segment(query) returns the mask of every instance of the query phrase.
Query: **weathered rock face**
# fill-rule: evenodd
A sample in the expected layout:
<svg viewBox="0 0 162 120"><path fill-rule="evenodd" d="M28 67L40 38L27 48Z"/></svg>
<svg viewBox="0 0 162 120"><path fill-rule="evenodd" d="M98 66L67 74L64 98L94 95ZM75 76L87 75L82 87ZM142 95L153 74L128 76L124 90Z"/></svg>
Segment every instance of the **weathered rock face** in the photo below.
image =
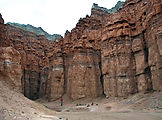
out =
<svg viewBox="0 0 162 120"><path fill-rule="evenodd" d="M94 98L104 94L107 96L126 96L138 92L146 92L152 90L162 90L162 22L162 4L161 0L127 0L124 4L122 9L116 8L120 9L112 15L111 11L98 6L95 3L91 12L91 16L87 16L79 21L74 29L70 32L66 31L64 38L57 41L48 41L45 36L38 36L33 33L21 30L15 27L8 25L4 25L3 19L0 17L0 47L12 46L14 48L20 53L21 59L21 63L23 71L22 84L25 96L32 99L36 99L40 97L47 96L48 100L55 100L66 94L73 100L76 100L82 98Z"/></svg>
<svg viewBox="0 0 162 120"><path fill-rule="evenodd" d="M161 58L160 49L159 49L161 45L160 41L161 37L161 28L162 22L161 18L162 14L161 1L155 0L137 0L135 1L126 1L124 8L116 13L109 16L105 25L102 32L102 62L102 66L104 82L104 93L108 96L125 96L131 93L137 92L145 92L151 90L153 86L153 90L160 90L161 82L161 64L162 60Z"/></svg>
<svg viewBox="0 0 162 120"><path fill-rule="evenodd" d="M64 88L64 78L63 69L61 70L62 74L61 75L59 70L56 74L56 71L53 69L57 67L59 63L62 64L59 59L56 58L59 57L63 60L62 56L59 54L63 54L61 52L61 41L50 41L44 36L39 36L33 33L26 31L20 29L9 25L0 24L1 29L0 38L2 38L0 42L0 46L2 47L7 46L11 46L15 48L15 49L19 51L21 58L21 62L23 74L22 81L22 88L25 96L29 98L34 100L39 98L42 97L46 97L50 100L54 100L58 98L63 95ZM63 82L62 86L57 82L60 80L60 76L62 78ZM60 86L61 87L59 89L58 86ZM59 73L61 76L58 75ZM56 75L56 77L53 76ZM56 89L58 88L59 90Z"/></svg>
<svg viewBox="0 0 162 120"><path fill-rule="evenodd" d="M64 92L64 64L62 51L61 47L62 43L62 39L61 38L59 43L55 43L55 47L53 48L55 48L53 52L54 52L53 56L50 57L49 60L50 67L48 79L48 85L47 89L48 88L47 92L48 100L50 101L55 100L63 96Z"/></svg>
<svg viewBox="0 0 162 120"><path fill-rule="evenodd" d="M91 16L80 20L76 26L71 33L66 32L64 40L64 51L66 55L65 60L65 81L69 84L73 84L74 80L74 86L79 86L78 92L73 96L72 89L71 85L66 85L68 86L67 91L73 99L77 99L85 96L83 92L83 86L81 86L84 80L81 76L82 71L78 66L80 65L73 65L72 63L78 64L84 62L81 60L87 61L85 58L79 57L86 53L90 57L88 48L89 49L97 50L101 51L101 66L99 70L103 75L97 79L101 81L103 76L103 83L104 93L108 96L127 96L134 93L139 92L146 92L150 90L160 90L161 82L161 56L160 52L161 42L160 43L161 35L161 19L162 14L161 1L135 0L137 1L128 1L124 4L124 8L113 14L110 14L110 11L96 5L92 7L92 12ZM76 73L73 76L72 73ZM80 73L76 71L79 70ZM69 71L69 67L71 70ZM79 76L80 78L76 77ZM77 82L75 81L80 80Z"/></svg>
<svg viewBox="0 0 162 120"><path fill-rule="evenodd" d="M46 49L48 49L48 47L44 46L50 44L50 43L44 36L38 36L32 33L24 31L15 27L13 27L9 25L1 25L4 27L0 30L2 31L1 34L1 42L0 46L2 47L6 46L10 46L14 47L17 51L19 51L21 58L21 62L23 73L22 82L22 86L24 93L24 95L31 99L37 99L37 98L45 95L45 91L42 90L45 88L41 87L42 84L46 84L48 82L43 82L45 78L44 76L45 76L43 71L44 71L45 66L48 66L48 60L45 55Z"/></svg>
<svg viewBox="0 0 162 120"><path fill-rule="evenodd" d="M76 100L82 98L94 98L100 96L102 93L102 88L100 80L101 75L100 64L100 52L98 51L91 50L88 50L84 51L80 51L73 53L70 54L70 52L65 58L65 72L66 92L69 96L71 99Z"/></svg>
<svg viewBox="0 0 162 120"><path fill-rule="evenodd" d="M0 80L5 82L13 89L18 90L16 91L22 92L21 82L22 72L21 66L20 64L20 60L21 58L19 52L14 49L15 48L9 47L0 47Z"/></svg>
<svg viewBox="0 0 162 120"><path fill-rule="evenodd" d="M102 91L101 76L101 64L100 43L101 31L96 30L101 28L101 24L100 20L92 18L88 16L86 18L80 19L78 25L77 23L76 28L73 29L71 33L67 31L64 38L63 47L64 56L65 68L65 91L68 96L72 99L74 100L82 98L87 98L89 97L94 98L98 96L102 95Z"/></svg>
<svg viewBox="0 0 162 120"><path fill-rule="evenodd" d="M150 75L149 73L151 73L151 79L154 91L155 90L162 90L162 18L162 0L160 4L160 0L154 0L147 3L149 4L153 7L148 9L145 9L143 17L144 25L146 25L146 31L143 32L144 36L144 41L145 47L144 45L145 56L146 66L148 63L148 65L145 70L145 72L149 74L146 75L150 77Z"/></svg>
<svg viewBox="0 0 162 120"><path fill-rule="evenodd" d="M104 93L108 96L126 96L129 94L137 91L136 86L135 71L135 62L132 54L130 48L131 50L131 42L129 38L127 37L117 37L106 40L103 42L102 53L102 68L104 83Z"/></svg>
<svg viewBox="0 0 162 120"><path fill-rule="evenodd" d="M45 51L49 48L44 46L50 44L45 38L41 38L41 36L36 36L36 35L29 32L26 32L10 26L6 26L6 29L8 33L11 33L8 35L8 39L13 43L14 48L16 48L20 53L22 58L21 62L23 70L24 76L23 74L24 88L24 95L31 99L36 99L41 96L38 95L43 95L45 89L42 87L40 86L47 83L45 79L49 78L44 76L49 76L44 74L47 73L43 71L47 70L44 68L48 67L48 59L46 58Z"/></svg>

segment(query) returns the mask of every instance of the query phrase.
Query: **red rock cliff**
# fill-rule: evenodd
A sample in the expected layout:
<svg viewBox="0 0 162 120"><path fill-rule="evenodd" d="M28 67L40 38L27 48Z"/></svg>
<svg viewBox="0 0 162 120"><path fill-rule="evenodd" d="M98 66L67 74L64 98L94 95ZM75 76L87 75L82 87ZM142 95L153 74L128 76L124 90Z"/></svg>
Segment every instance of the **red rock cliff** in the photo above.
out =
<svg viewBox="0 0 162 120"><path fill-rule="evenodd" d="M45 92L48 76L48 67L47 69L45 68L49 66L48 63L47 55L50 53L48 53L52 47L52 43L49 42L45 37L41 36L36 36L35 34L28 32L22 30L12 26L8 25L1 24L1 32L0 39L1 37L0 46L2 47L11 46L17 50L18 51L19 51L21 58L21 62L23 74L22 81L22 86L24 93L25 96L31 99L37 99L37 98L45 95L46 94Z"/></svg>
<svg viewBox="0 0 162 120"><path fill-rule="evenodd" d="M161 83L162 85L161 76L162 72L161 67L162 63L161 52L161 47L162 21L162 4L160 0L133 0L135 1L128 0L125 4L123 9L120 10L114 14L110 15L107 19L107 21L103 28L102 33L102 43L101 47L102 53L101 52L102 58L102 67L104 82L104 93L108 96L126 96L131 93L138 92L145 92L151 90L161 90Z"/></svg>
<svg viewBox="0 0 162 120"><path fill-rule="evenodd" d="M162 23L162 4L160 0L136 0L132 1L127 0L124 5L124 7L117 12L113 14L106 13L105 11L99 10L94 8L90 17L87 16L86 18L80 19L78 23L71 33L67 32L64 38L64 51L66 55L65 60L65 82L67 82L67 87L71 87L66 90L73 99L77 99L82 97L86 97L87 92L84 93L84 90L91 91L91 88L86 89L86 84L90 83L92 85L95 84L99 85L103 84L104 93L107 96L127 96L134 93L139 92L146 92L152 90L161 90L162 81L161 78L162 71L161 68L162 63L161 56L161 35L162 31L161 27ZM90 75L96 73L98 77L97 80L93 80L93 77L88 78L83 74L82 76L82 71ZM99 62L98 72L94 71L88 67L95 60L95 68ZM94 96L101 95L96 92L94 86L92 86ZM84 61L89 64L84 65L84 68L90 71L86 71L79 65L83 65ZM94 57L90 59L91 54L98 56L98 59ZM84 56L88 55L88 59L92 62L88 62ZM98 90L96 91L102 91L101 87L97 86ZM92 84L88 81L92 81L90 80L97 82ZM75 90L73 93L73 86ZM77 86L78 89L75 88Z"/></svg>
<svg viewBox="0 0 162 120"><path fill-rule="evenodd" d="M94 98L104 94L107 96L127 96L139 92L147 92L151 90L162 90L162 49L162 0L127 0L122 9L113 14L108 13L98 9L92 8L91 16L87 16L79 21L74 29L70 32L65 33L64 39L61 38L59 42L49 41L43 36L38 36L32 33L24 31L6 24L5 26L2 17L0 20L0 47L12 46L19 51L21 58L21 63L23 71L24 71L22 79L23 88L25 96L26 96L32 99L36 99L40 97L47 96L49 100L55 100L66 94L72 99L74 100L82 98Z"/></svg>
<svg viewBox="0 0 162 120"><path fill-rule="evenodd" d="M6 83L12 88L10 89L14 89L20 92L22 92L21 82L22 72L20 61L21 57L20 58L20 53L13 48L11 47L0 47L0 80L1 80Z"/></svg>

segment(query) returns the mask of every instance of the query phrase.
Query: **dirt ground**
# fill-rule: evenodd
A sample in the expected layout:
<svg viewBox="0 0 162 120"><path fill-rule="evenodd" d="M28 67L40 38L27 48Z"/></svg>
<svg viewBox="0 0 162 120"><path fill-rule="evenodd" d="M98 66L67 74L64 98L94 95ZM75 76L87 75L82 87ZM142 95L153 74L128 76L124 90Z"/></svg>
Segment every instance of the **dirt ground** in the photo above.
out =
<svg viewBox="0 0 162 120"><path fill-rule="evenodd" d="M57 111L56 114L57 117L63 120L162 120L162 92L154 92L152 93L142 94L138 94L131 96L127 98L110 98L106 99L105 97L100 97L96 99L83 99L76 101L69 101L66 96L65 98L64 96L64 105L60 107L60 100L59 100L52 102L48 102L41 100L37 101L45 105L49 109Z"/></svg>
<svg viewBox="0 0 162 120"><path fill-rule="evenodd" d="M9 88L7 84L1 81L0 82L0 120L57 120L59 119L55 116L56 114L56 112L48 109L46 108L42 105L28 99L22 94L18 92L14 91Z"/></svg>
<svg viewBox="0 0 162 120"><path fill-rule="evenodd" d="M127 98L110 98L106 99L104 96L91 100L93 99L83 99L75 101L71 101L67 98L69 97L64 96L64 105L60 107L60 100L57 100L53 102L48 102L44 99L40 99L36 101L32 101L24 97L21 93L11 90L6 84L1 81L0 82L0 120L162 120L162 92L156 92L144 94L138 94L131 96Z"/></svg>

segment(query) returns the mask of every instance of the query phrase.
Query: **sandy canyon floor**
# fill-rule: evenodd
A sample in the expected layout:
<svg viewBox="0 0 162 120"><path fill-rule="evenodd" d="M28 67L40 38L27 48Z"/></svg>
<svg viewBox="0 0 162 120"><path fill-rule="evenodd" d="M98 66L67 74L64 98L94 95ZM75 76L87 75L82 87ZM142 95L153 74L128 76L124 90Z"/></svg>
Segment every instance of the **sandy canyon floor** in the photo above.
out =
<svg viewBox="0 0 162 120"><path fill-rule="evenodd" d="M20 93L13 91L4 83L0 81L0 120L162 120L162 92L156 92L144 94L138 94L131 96L127 98L110 98L100 97L96 99L83 99L75 101L72 101L68 100L66 96L64 96L64 105L60 107L60 100L59 100L52 102L48 102L42 99L40 99L34 102L26 98Z"/></svg>
<svg viewBox="0 0 162 120"><path fill-rule="evenodd" d="M57 111L56 114L57 117L64 120L162 120L162 92L155 92L153 93L141 94L137 94L129 97L127 98L110 98L106 99L105 97L101 97L96 99L90 100L92 99L85 99L74 101L75 102L69 101L65 96L64 99L64 105L60 107L60 101L58 100L54 102L48 102L41 100L38 101L49 109Z"/></svg>

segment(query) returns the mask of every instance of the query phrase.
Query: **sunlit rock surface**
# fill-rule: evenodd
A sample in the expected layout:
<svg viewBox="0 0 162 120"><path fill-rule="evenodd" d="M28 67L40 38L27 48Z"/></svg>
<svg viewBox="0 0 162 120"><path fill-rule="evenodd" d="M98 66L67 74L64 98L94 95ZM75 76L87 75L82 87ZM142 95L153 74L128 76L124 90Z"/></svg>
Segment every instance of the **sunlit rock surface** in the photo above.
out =
<svg viewBox="0 0 162 120"><path fill-rule="evenodd" d="M76 27L70 31L66 31L64 38L61 38L57 41L49 41L44 35L40 36L9 25L4 25L3 19L0 17L0 47L6 47L10 46L19 51L21 58L21 64L23 72L22 83L22 88L24 92L24 95L31 99L36 99L42 97L46 97L49 101L58 99L64 95L67 95L70 99L75 100L82 98L94 98L104 94L108 97L118 97L127 96L138 92L145 93L153 90L158 91L162 90L162 48L162 0L128 0L121 6L115 7L117 11L112 12L106 12L107 9L94 4L91 11L91 15L80 19L76 25Z"/></svg>

